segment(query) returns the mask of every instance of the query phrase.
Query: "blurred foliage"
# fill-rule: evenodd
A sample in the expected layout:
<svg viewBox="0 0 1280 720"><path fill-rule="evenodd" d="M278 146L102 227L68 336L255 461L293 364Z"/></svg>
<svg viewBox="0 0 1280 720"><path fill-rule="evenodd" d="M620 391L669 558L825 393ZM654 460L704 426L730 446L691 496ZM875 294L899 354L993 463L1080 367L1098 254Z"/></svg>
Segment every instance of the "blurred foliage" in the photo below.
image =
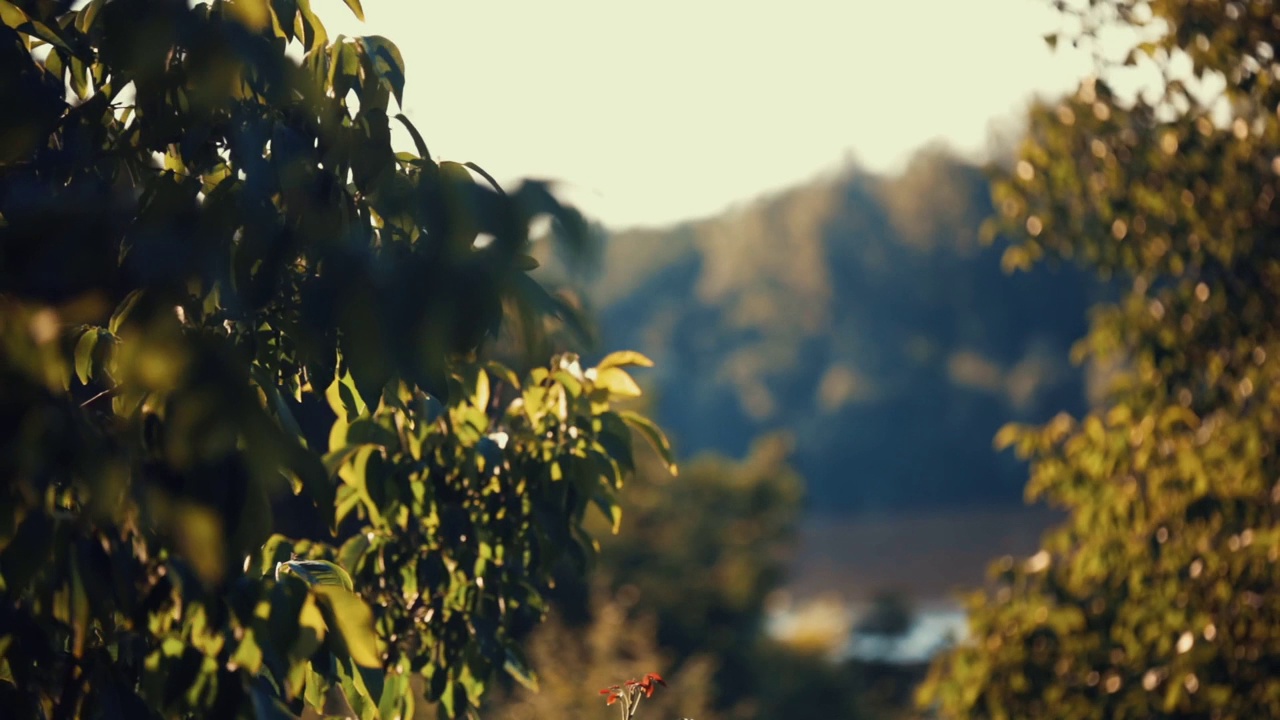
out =
<svg viewBox="0 0 1280 720"><path fill-rule="evenodd" d="M717 677L722 686L743 683L753 671L746 656L761 633L766 596L782 583L802 499L803 481L785 464L789 443L784 437L759 438L751 454L739 463L717 456L700 457L684 465L679 482L674 482L650 459L641 460L637 478L625 491L628 525L616 536L601 538L600 568L613 591L635 593L635 606L658 616L658 644L675 652L677 662L696 653L708 653L718 661Z"/></svg>
<svg viewBox="0 0 1280 720"><path fill-rule="evenodd" d="M1106 291L1104 285L1070 267L1010 277L1000 271L997 250L978 243L981 221L991 213L990 186L984 171L939 147L922 149L898 176L879 176L855 168L749 203L718 216L669 228L615 233L604 243L603 270L586 295L598 309L604 344L643 347L657 362L655 412L689 456L706 450L741 457L755 436L784 431L796 438L792 462L807 481L810 508L828 514L1017 502L1026 467L990 450L990 437L1008 420L1044 421L1061 409L1086 410L1086 376L1065 360L1071 343L1085 332L1085 309Z"/></svg>
<svg viewBox="0 0 1280 720"><path fill-rule="evenodd" d="M937 662L920 698L951 718L1255 718L1280 716L1280 512L1280 266L1278 184L1280 169L1280 25L1275 2L1190 1L1059 3L1071 41L1099 51L1100 73L1068 98L1034 108L1017 164L995 189L1002 227L1019 237L1005 252L1006 265L1019 268L1044 258L1070 259L1127 284L1122 299L1097 310L1077 357L1106 360L1118 368L1105 407L1078 420L1064 415L1041 427L1009 426L997 439L1033 462L1027 496L1068 510L1068 522L1045 536L1043 550L1025 561L1004 560L993 567L993 588L971 597L971 638ZM1111 84L1127 64L1159 70L1160 85L1133 98L1118 95ZM1111 60L1098 37L1132 42L1132 50Z"/></svg>
<svg viewBox="0 0 1280 720"><path fill-rule="evenodd" d="M507 193L476 165L436 161L407 117L395 115L414 141L412 153L392 149L391 100L400 101L406 70L394 43L379 36L329 38L307 0L88 0L0 0L0 476L0 702L11 717L291 717L304 708L364 718L410 716L416 702L409 678L447 717L470 713L497 671L534 683L515 638L541 620L554 567L586 567L595 544L582 527L590 503L618 525L617 491L631 463L633 429L670 454L661 431L642 416L610 406L640 393L625 366L650 364L636 353L615 353L591 369L565 354L520 376L488 358L489 342L503 326L537 349L549 316L572 321L568 306L530 279L530 223L548 215L563 246L584 253L591 234L579 214L557 202L546 185L529 182ZM296 540L272 531L295 527Z"/></svg>
<svg viewBox="0 0 1280 720"><path fill-rule="evenodd" d="M870 609L855 626L854 631L860 635L888 639L900 638L908 632L913 622L913 609L909 599L898 593L890 591L877 594L872 600Z"/></svg>
<svg viewBox="0 0 1280 720"><path fill-rule="evenodd" d="M602 677L609 684L650 671L660 671L670 687L658 696L668 717L692 717L702 720L787 716L797 718L868 717L860 708L857 679L832 654L846 642L848 627L828 627L836 632L819 643L776 641L766 633L766 604L783 580L802 498L802 481L785 463L791 442L783 436L765 436L742 461L708 454L681 465L680 481L675 483L651 453L636 456L637 472L621 494L629 519L616 536L602 536L594 581L586 583L568 578L553 595L564 621L539 627L530 638L529 655L543 680L540 694L519 693L485 709L496 717L601 716L593 695ZM553 687L546 682L548 675L558 678Z"/></svg>
<svg viewBox="0 0 1280 720"><path fill-rule="evenodd" d="M606 709L600 690L669 665L669 660L655 642L656 630L652 616L631 616L632 609L598 589L592 595L590 624L575 627L556 617L535 629L525 646L529 660L539 672L539 688L535 691L521 687L496 695L492 705L486 704L485 716L500 720L533 720L552 717L579 718L607 718L617 714L613 708ZM641 716L656 718L694 718L698 720L716 720L717 716L710 707L713 669L711 660L702 655L686 661L675 675L663 673L668 686L645 702Z"/></svg>

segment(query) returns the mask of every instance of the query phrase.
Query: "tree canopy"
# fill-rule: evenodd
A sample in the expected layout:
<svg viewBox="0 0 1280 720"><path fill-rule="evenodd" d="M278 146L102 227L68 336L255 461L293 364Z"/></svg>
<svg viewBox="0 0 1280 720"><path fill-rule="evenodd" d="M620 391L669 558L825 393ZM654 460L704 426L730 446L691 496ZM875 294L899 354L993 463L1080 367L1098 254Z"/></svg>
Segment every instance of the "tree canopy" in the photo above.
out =
<svg viewBox="0 0 1280 720"><path fill-rule="evenodd" d="M591 236L579 213L558 203L546 183L526 182L508 192L473 163L437 162L409 118L397 112L407 72L396 44L380 36L330 38L307 0L89 0L0 0L0 475L0 703L18 717L290 717L308 707L367 718L410 716L416 696L457 717L475 707L495 671L533 683L515 639L541 617L552 568L566 557L584 566L595 547L582 525L590 503L618 524L617 488L631 465L633 427L671 459L663 434L645 418L611 405L640 393L625 367L649 363L636 353L617 353L588 369L572 354L540 359L523 377L493 359L492 341L501 331L531 348L551 322L570 320L571 307L529 278L532 221L550 215L558 242L581 253ZM393 122L406 127L414 148L392 147Z"/></svg>
<svg viewBox="0 0 1280 720"><path fill-rule="evenodd" d="M921 697L948 717L987 718L1275 717L1280 714L1280 589L1277 585L1280 418L1280 209L1276 202L1280 164L1280 27L1273 2L1103 0L1056 4L1077 31L1061 38L1099 49L1100 72L1067 98L1035 107L1019 157L994 194L1003 228L1013 239L1004 256L1010 267L1024 267L1043 258L1071 259L1125 284L1122 298L1097 310L1077 356L1113 367L1114 379L1106 406L1079 419L1062 416L1041 427L1009 427L997 439L1032 461L1027 496L1068 510L1068 521L1045 537L1043 550L1026 560L1004 559L994 567L994 587L971 598L971 638L937 663ZM1112 82L1125 63L1160 70L1158 87L1130 99L1114 90ZM1100 37L1132 40L1131 51L1110 61Z"/></svg>

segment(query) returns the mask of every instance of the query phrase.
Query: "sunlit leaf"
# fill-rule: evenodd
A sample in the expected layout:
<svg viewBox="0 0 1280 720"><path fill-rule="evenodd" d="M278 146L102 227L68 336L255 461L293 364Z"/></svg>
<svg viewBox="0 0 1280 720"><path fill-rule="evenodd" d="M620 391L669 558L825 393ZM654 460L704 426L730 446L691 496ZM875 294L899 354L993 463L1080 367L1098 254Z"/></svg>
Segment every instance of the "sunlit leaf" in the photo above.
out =
<svg viewBox="0 0 1280 720"><path fill-rule="evenodd" d="M332 562L321 560L290 560L278 564L276 568L276 576L278 580L283 574L291 574L300 578L310 586L314 587L323 585L341 587L348 591L354 591L354 587L350 576L343 568Z"/></svg>
<svg viewBox="0 0 1280 720"><path fill-rule="evenodd" d="M625 350L613 352L604 357L597 365L597 368L601 370L612 367L634 366L645 367L653 367L654 363L649 358L642 354L634 351Z"/></svg>
<svg viewBox="0 0 1280 720"><path fill-rule="evenodd" d="M320 607L329 630L337 633L345 650L357 665L372 668L382 667L377 644L377 639L373 624L373 615L368 606L353 592L330 585L319 585L312 588L320 602Z"/></svg>
<svg viewBox="0 0 1280 720"><path fill-rule="evenodd" d="M98 341L99 335L96 328L88 328L80 337L77 342L74 353L75 359L75 372L77 377L82 385L88 385L93 374L93 353Z"/></svg>
<svg viewBox="0 0 1280 720"><path fill-rule="evenodd" d="M639 397L643 394L641 389L627 372L617 367L605 367L598 370L594 383L596 387L606 389L612 398L625 399Z"/></svg>
<svg viewBox="0 0 1280 720"><path fill-rule="evenodd" d="M364 23L365 20L364 12L360 0L344 0L344 2L351 10L357 19Z"/></svg>

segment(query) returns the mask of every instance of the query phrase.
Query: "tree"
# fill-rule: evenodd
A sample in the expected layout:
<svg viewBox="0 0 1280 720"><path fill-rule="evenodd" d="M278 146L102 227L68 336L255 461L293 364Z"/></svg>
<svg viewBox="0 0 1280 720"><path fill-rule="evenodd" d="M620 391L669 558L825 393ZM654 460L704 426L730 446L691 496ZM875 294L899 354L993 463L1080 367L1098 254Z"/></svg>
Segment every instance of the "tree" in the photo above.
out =
<svg viewBox="0 0 1280 720"><path fill-rule="evenodd" d="M635 475L621 494L629 520L617 535L603 536L593 583L561 583L553 597L561 610L565 623L540 627L532 638L531 656L537 662L555 664L544 673L556 677L552 698L523 699L515 708L486 711L545 715L548 708L576 706L573 701L552 699L583 688L583 676L562 659L588 639L592 678L614 667L614 681L654 669L670 681L671 693L662 700L674 712L701 718L693 712L705 701L707 715L723 718L773 717L785 714L797 718L865 717L855 677L832 656L833 647L844 645L847 627L817 643L777 640L768 635L767 601L781 587L803 500L803 480L789 467L790 437L767 434L756 439L750 453L739 461L714 454L698 456L684 463L677 483L651 453L637 454ZM619 642L625 644L624 658L660 658L622 665L606 651ZM616 630L617 613L623 612L627 631ZM703 682L697 693L686 685ZM590 644L609 638L602 649Z"/></svg>
<svg viewBox="0 0 1280 720"><path fill-rule="evenodd" d="M1074 260L1126 285L1121 299L1096 310L1077 356L1115 369L1106 405L1078 420L1062 416L1041 427L1009 427L996 440L1032 462L1028 496L1066 509L1068 520L1045 536L1043 550L1022 562L1007 559L995 565L995 587L970 599L970 639L938 661L920 697L950 717L998 718L1021 717L1275 717L1280 710L1280 576L1275 572L1280 545L1280 457L1280 260L1277 174L1280 170L1280 66L1275 55L1280 36L1273 2L1105 1L1058 5L1079 32L1070 39L1100 50L1100 75L1060 102L1036 106L1018 160L994 193L1004 229L1015 238L1004 257L1010 267L1023 267L1042 258ZM1163 80L1155 89L1130 100L1109 85L1124 62L1159 69ZM1098 36L1133 40L1129 55L1109 60Z"/></svg>
<svg viewBox="0 0 1280 720"><path fill-rule="evenodd" d="M696 658L683 664L677 673L669 674L665 668L667 659L656 643L656 627L652 617L638 618L629 616L628 608L618 601L608 599L604 592L594 592L590 603L592 619L587 625L572 626L557 617L535 629L526 642L529 660L538 671L539 685L537 689L515 688L509 693L498 692L490 696L498 701L484 707L484 716L501 720L532 720L551 717L607 718L617 714L615 707L607 707L600 690L660 669L669 687L645 701L639 717L714 720L718 717L710 707L714 688L712 663L706 658Z"/></svg>
<svg viewBox="0 0 1280 720"><path fill-rule="evenodd" d="M400 101L407 73L395 44L380 36L330 39L307 0L89 0L0 0L0 519L0 702L18 717L288 717L308 706L367 718L411 715L410 675L421 676L426 698L451 717L470 711L498 669L530 682L515 638L541 619L551 570L566 556L584 565L594 545L582 528L589 503L618 523L617 489L630 464L632 427L670 454L660 431L643 417L610 406L640 392L624 367L648 362L635 353L613 354L591 369L565 354L521 377L491 359L489 341L504 327L533 347L548 317L567 317L568 308L528 277L531 220L549 214L564 245L583 250L589 233L581 215L557 202L547 185L528 181L508 193L474 163L435 162L410 120L396 113L416 148L400 153L391 146L391 100ZM272 532L277 527L299 528L293 540Z"/></svg>

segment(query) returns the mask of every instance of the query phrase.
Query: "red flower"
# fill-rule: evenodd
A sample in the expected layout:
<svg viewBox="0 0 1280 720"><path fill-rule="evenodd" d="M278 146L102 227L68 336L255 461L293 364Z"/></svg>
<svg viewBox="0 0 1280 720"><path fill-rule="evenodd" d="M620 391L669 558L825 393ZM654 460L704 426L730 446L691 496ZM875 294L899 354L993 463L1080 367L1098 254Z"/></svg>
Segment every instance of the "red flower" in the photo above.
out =
<svg viewBox="0 0 1280 720"><path fill-rule="evenodd" d="M644 691L646 698L652 697L657 683L665 687L666 685L665 681L656 673L649 673L645 675L643 680L635 684Z"/></svg>
<svg viewBox="0 0 1280 720"><path fill-rule="evenodd" d="M657 685L667 687L665 681L657 673L647 673L642 680L626 680L623 686L615 685L600 690L599 694L607 696L605 705L612 705L622 698L624 693L630 698L634 697L638 698L639 694L643 693L645 698L652 697Z"/></svg>
<svg viewBox="0 0 1280 720"><path fill-rule="evenodd" d="M607 706L616 703L620 697L619 691L621 686L615 685L599 690L599 695L607 695L606 704Z"/></svg>

